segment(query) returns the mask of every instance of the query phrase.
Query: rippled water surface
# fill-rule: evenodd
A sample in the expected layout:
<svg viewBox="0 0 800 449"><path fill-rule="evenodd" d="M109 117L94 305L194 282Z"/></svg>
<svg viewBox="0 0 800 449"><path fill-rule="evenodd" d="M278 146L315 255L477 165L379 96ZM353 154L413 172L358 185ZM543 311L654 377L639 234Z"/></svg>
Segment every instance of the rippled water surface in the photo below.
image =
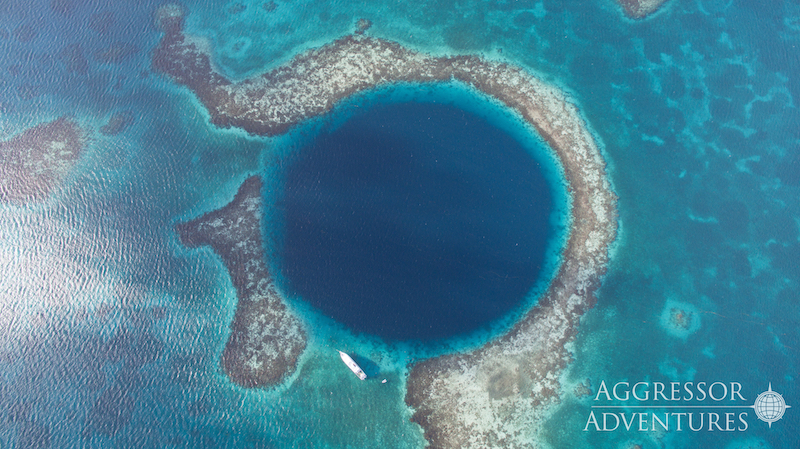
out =
<svg viewBox="0 0 800 449"><path fill-rule="evenodd" d="M597 304L584 318L571 350L575 357L562 378L562 400L532 444L544 447L663 447L796 448L800 416L794 407L769 427L749 409L747 431L583 431L601 381L740 382L748 405L770 385L791 405L800 404L797 385L800 311L800 155L800 75L800 6L795 2L672 0L648 20L626 20L613 0L531 1L332 2L260 1L186 2L187 31L207 38L221 72L240 79L287 61L297 53L353 31L359 17L373 21L368 33L434 53L475 53L516 63L569 91L601 144L619 202L621 230ZM313 336L298 375L282 388L246 390L232 385L218 366L236 304L236 293L221 261L209 250L190 250L179 244L173 225L229 203L241 181L273 162L286 143L214 127L192 94L151 70L150 53L161 37L151 18L161 2L14 0L0 4L0 136L5 141L27 128L67 115L90 132L89 145L58 190L41 202L0 206L0 447L261 447L421 447L425 444L403 401L408 362L431 353L413 344L388 344L315 314L312 320ZM337 347L352 352L377 379L360 383L338 361ZM114 136L99 131L116 112L131 115L132 124ZM500 247L508 236L527 237L513 225L492 236ZM506 198L529 186L497 180ZM460 351L477 341L453 339L445 350ZM510 169L489 166L499 178ZM479 229L492 235L498 222ZM589 379L591 395L579 395Z"/></svg>

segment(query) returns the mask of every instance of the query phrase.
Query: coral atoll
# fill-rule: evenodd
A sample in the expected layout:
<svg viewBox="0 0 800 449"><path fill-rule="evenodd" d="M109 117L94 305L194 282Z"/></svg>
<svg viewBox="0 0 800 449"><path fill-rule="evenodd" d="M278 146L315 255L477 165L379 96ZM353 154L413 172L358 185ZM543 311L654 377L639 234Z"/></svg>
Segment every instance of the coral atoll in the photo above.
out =
<svg viewBox="0 0 800 449"><path fill-rule="evenodd" d="M406 401L414 411L413 420L421 425L432 447L447 448L486 447L528 447L542 422L543 410L562 394L558 376L571 357L564 345L573 338L581 315L594 304L594 294L608 263L608 247L617 234L616 197L607 178L605 161L582 116L562 91L545 83L518 66L471 56L435 57L408 49L395 42L358 35L346 36L320 48L306 51L283 65L260 76L233 83L214 68L207 43L184 34L178 27L164 27L167 32L153 55L153 67L190 88L208 110L214 124L224 127L237 127L258 135L278 135L307 119L328 112L337 102L355 93L398 82L425 83L459 81L502 102L538 130L560 161L571 198L571 227L559 270L538 303L505 335L472 352L446 355L420 362L413 367L408 380ZM223 215L205 222L225 233L225 227L235 222ZM228 265L232 278L244 276L235 267ZM248 264L262 263L260 250ZM254 322L245 327L258 331L258 323Z"/></svg>

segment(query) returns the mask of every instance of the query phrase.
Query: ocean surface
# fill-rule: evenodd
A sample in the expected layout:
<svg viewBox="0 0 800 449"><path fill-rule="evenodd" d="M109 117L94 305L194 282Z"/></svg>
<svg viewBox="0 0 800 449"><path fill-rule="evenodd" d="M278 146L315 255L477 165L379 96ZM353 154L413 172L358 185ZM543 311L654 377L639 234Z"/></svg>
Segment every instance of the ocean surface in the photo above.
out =
<svg viewBox="0 0 800 449"><path fill-rule="evenodd" d="M152 16L162 2L14 0L0 3L0 139L6 140L29 127L67 115L91 132L91 141L62 188L41 203L0 206L0 448L50 447L231 448L419 448L426 444L403 399L409 363L440 353L466 351L503 333L531 304L554 269L566 219L557 168L541 154L544 144L487 102L466 92L447 92L448 101L421 103L425 87L404 86L403 99L379 97L372 116L351 112L334 125L321 124L319 141L296 132L280 138L255 138L237 129L217 129L191 92L152 70L149 55L161 37ZM259 1L185 2L187 32L209 39L219 68L230 78L242 79L280 65L296 54L354 31L359 17L373 21L367 33L436 54L475 54L516 64L569 92L601 146L618 200L620 231L596 306L585 315L570 349L574 357L562 376L562 401L552 408L532 448L796 448L800 439L800 132L800 6L796 1L672 0L647 20L630 21L612 0L371 2ZM519 284L459 284L461 298L491 289L509 289L508 302L479 324L460 322L433 337L405 328L419 322L404 316L395 335L379 335L388 326L367 324L363 316L349 321L316 303L289 269L311 256L303 248L277 245L309 236L292 233L290 212L317 214L319 227L341 222L342 209L319 195L311 202L290 195L289 186L308 187L299 166L321 164L359 172L387 169L382 158L351 165L315 159L308 145L328 145L345 137L335 133L361 120L411 121L416 110L432 114L441 125L469 113L472 125L495 128L520 147L499 161L484 153L439 168L460 173L479 156L485 169L473 174L481 195L494 188L515 209L482 210L484 222L471 230L487 234L483 246L455 239L469 220L454 223L440 218L440 234L425 235L420 244L454 238L445 249L491 260L486 269L525 265ZM172 226L228 204L243 179L261 173L270 187L267 222L283 225L268 245L284 287L312 331L298 374L273 389L243 389L231 383L218 365L238 299L224 264L210 249L190 250L180 244ZM745 406L770 387L790 405L782 419L768 425L750 408L737 409L733 431L706 425L701 431L599 430L588 423L602 385L641 382L740 383ZM392 238L382 235L380 263L397 256L399 270L417 270ZM131 111L135 122L116 137L98 132L114 113ZM339 361L336 348L352 353L373 379L360 383ZM543 211L530 203L544 198L552 202L535 223L550 237L543 242L521 221ZM362 198L358 207L396 209L394 192L377 205ZM446 189L441 173L428 169L418 179ZM393 219L385 232L420 230ZM531 253L511 251L512 239L524 241ZM349 233L334 246L364 243ZM542 173L525 181L519 176L538 165ZM359 156L363 150L345 146L343 156ZM540 272L522 262L538 259ZM347 285L325 287L342 295ZM340 246L333 255L357 254ZM434 202L421 189L409 193ZM423 281L414 275L391 282ZM350 186L339 194L363 194ZM747 412L745 431L737 414Z"/></svg>

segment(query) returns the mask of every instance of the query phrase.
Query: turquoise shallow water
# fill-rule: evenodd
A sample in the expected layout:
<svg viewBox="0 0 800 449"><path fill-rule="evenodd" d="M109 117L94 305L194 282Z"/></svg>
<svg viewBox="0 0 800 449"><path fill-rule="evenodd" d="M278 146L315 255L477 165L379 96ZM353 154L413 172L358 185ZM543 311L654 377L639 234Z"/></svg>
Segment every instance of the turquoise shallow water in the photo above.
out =
<svg viewBox="0 0 800 449"><path fill-rule="evenodd" d="M640 22L626 20L612 1L584 1L432 2L281 2L186 2L188 31L208 37L223 72L238 79L284 62L294 54L352 31L358 17L372 19L371 35L393 39L430 52L478 53L515 62L570 92L602 144L619 204L621 231L596 307L585 316L572 349L575 358L563 377L564 396L536 441L546 447L796 447L800 419L795 407L769 427L750 412L748 430L687 432L583 431L600 381L740 382L748 406L770 384L791 406L797 403L800 229L798 135L800 8L793 2L671 1L655 16ZM299 370L286 386L272 390L243 390L230 384L217 364L237 300L223 264L208 250L189 251L179 244L171 225L226 204L246 176L264 170L272 155L286 150L281 139L255 139L235 130L215 129L190 93L150 71L149 54L160 37L151 20L158 3L45 1L0 4L0 109L0 132L5 139L31 125L67 114L94 132L92 141L63 188L43 204L21 207L0 205L0 306L0 447L228 447L422 447L422 437L403 402L406 363L429 354L425 348L357 336L321 316L314 316L312 338ZM359 384L341 365L332 348L353 352L382 380ZM116 137L96 132L115 111L133 110L134 125ZM669 327L673 308L692 315L684 330ZM577 399L574 386L590 380L593 396ZM485 336L435 350L463 350Z"/></svg>

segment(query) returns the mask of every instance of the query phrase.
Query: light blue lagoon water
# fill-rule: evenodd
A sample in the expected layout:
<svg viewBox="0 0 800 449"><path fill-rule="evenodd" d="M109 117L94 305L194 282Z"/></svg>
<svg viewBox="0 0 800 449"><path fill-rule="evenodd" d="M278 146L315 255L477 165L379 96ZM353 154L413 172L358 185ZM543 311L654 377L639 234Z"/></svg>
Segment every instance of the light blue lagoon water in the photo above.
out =
<svg viewBox="0 0 800 449"><path fill-rule="evenodd" d="M562 401L552 408L532 444L553 448L712 447L795 448L800 431L798 378L800 342L800 109L800 6L795 2L672 0L648 20L630 21L611 0L541 1L322 2L278 1L184 2L187 32L208 38L221 72L238 80L280 65L296 54L354 31L359 17L373 21L367 33L436 54L477 54L514 63L569 92L600 142L618 200L620 231L596 306L584 316L570 350L574 357L562 376ZM153 24L153 12L163 3L60 0L15 1L0 3L0 139L7 140L26 128L67 115L90 132L90 143L60 189L38 204L0 206L0 447L284 448L295 447L423 447L425 442L404 401L406 377L412 362L441 352L464 351L503 332L517 312L494 327L432 347L410 342L389 342L350 330L324 315L303 309L310 327L308 347L294 373L283 385L268 389L243 389L229 382L219 363L238 298L221 260L208 247L190 250L180 244L172 226L228 204L245 177L270 171L270 164L287 152L286 138L255 138L241 131L215 128L192 93L151 70L150 54L162 35ZM739 382L746 406L771 385L792 407L769 427L746 407L747 430L654 431L586 429L602 381L609 385L619 382ZM361 383L341 365L335 348L352 352L374 378ZM99 132L115 112L131 111L133 124L114 137Z"/></svg>

